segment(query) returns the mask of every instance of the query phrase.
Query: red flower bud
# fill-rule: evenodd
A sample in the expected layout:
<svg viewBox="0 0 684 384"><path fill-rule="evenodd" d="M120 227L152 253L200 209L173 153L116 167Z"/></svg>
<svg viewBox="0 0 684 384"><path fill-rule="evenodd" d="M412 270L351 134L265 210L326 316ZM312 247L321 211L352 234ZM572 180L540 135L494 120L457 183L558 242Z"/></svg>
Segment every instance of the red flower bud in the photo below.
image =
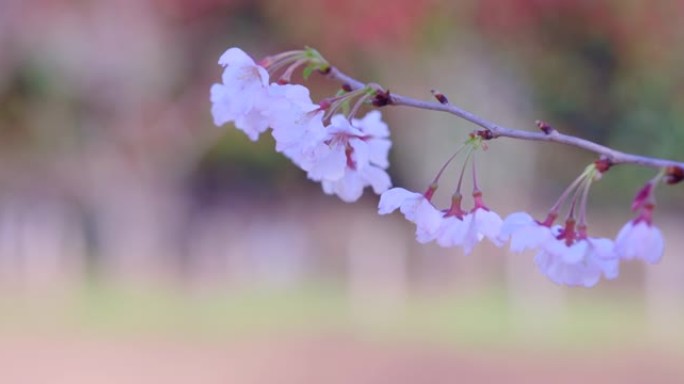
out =
<svg viewBox="0 0 684 384"><path fill-rule="evenodd" d="M638 191L634 199L631 207L632 211L636 211L644 207L646 203L651 202L651 194L653 190L653 182L648 182Z"/></svg>
<svg viewBox="0 0 684 384"><path fill-rule="evenodd" d="M538 128L544 133L548 135L554 132L555 130L554 128L545 122L540 120L538 120L535 122Z"/></svg>
<svg viewBox="0 0 684 384"><path fill-rule="evenodd" d="M665 177L666 183L671 185L676 184L684 180L684 171L681 167L675 166L670 166L666 168L666 173Z"/></svg>

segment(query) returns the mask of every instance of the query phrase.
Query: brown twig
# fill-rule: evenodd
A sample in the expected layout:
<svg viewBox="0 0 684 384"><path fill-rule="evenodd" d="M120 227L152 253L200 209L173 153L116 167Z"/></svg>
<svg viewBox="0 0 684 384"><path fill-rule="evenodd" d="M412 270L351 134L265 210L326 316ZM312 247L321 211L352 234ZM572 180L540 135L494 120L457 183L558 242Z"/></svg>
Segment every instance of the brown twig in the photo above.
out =
<svg viewBox="0 0 684 384"><path fill-rule="evenodd" d="M531 141L539 141L559 143L583 149L597 154L614 165L621 164L632 164L654 168L660 168L673 167L684 170L684 163L672 160L649 157L622 152L591 141L570 135L560 133L554 130L535 132L509 128L498 125L470 112L449 103L439 103L420 100L392 93L388 104L444 112L460 117L491 132L492 138L505 137ZM343 84L347 84L353 89L363 88L367 85L342 72L332 65L326 75L330 78Z"/></svg>

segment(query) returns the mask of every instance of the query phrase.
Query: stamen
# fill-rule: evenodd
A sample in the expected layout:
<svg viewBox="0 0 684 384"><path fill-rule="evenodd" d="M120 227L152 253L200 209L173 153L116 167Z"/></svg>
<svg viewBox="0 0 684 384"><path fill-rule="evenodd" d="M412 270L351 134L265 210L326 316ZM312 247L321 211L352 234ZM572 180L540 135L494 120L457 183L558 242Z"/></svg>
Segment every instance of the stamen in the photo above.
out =
<svg viewBox="0 0 684 384"><path fill-rule="evenodd" d="M366 94L359 98L354 105L350 111L347 117L350 122L356 115L361 107L370 97L367 93Z"/></svg>
<svg viewBox="0 0 684 384"><path fill-rule="evenodd" d="M569 185L549 211L549 213L553 213L557 215L560 209L560 208L567 199L572 192L582 183L590 172L595 169L594 163L589 166Z"/></svg>
<svg viewBox="0 0 684 384"><path fill-rule="evenodd" d="M472 163L471 161L472 167L473 187L473 193L481 192L480 191L477 180L477 176L476 165L475 157L473 154Z"/></svg>
<svg viewBox="0 0 684 384"><path fill-rule="evenodd" d="M470 158L472 151L472 147L469 147L468 152L465 159L460 173L458 182L457 187L455 193L456 193L460 194L461 192L462 184L466 167Z"/></svg>
<svg viewBox="0 0 684 384"><path fill-rule="evenodd" d="M289 60L292 61L291 57L297 57L305 55L303 50L290 50L292 51L287 51L274 55L268 56L262 59L258 64L268 69L272 65L278 63Z"/></svg>
<svg viewBox="0 0 684 384"><path fill-rule="evenodd" d="M448 159L442 166L435 177L432 182L432 184L437 184L443 173L447 167L451 162L466 146L466 144L464 144L456 150Z"/></svg>
<svg viewBox="0 0 684 384"><path fill-rule="evenodd" d="M307 62L307 60L305 59L299 59L290 65L281 76L280 79L286 81L286 83L290 83L291 81L291 77L295 69L296 69Z"/></svg>
<svg viewBox="0 0 684 384"><path fill-rule="evenodd" d="M579 224L586 229L587 222L586 219L586 214L588 198L589 191L593 181L593 177L587 177L584 185L582 189L582 193L580 201Z"/></svg>

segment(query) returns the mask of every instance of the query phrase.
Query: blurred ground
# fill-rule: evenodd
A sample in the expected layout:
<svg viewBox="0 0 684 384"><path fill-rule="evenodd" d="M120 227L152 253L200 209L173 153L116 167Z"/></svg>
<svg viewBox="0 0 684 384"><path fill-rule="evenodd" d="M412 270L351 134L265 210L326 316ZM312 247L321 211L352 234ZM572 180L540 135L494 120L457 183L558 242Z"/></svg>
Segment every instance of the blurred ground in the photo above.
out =
<svg viewBox="0 0 684 384"><path fill-rule="evenodd" d="M241 342L197 342L158 340L146 338L124 339L53 338L20 338L4 341L0 346L0 359L3 363L2 383L95 383L99 384L112 383L146 384L153 383L252 383L256 384L359 383L498 383L681 383L684 376L681 358L646 349L638 351L546 352L521 353L517 350L477 351L409 343L371 341L343 334L278 336L266 339Z"/></svg>
<svg viewBox="0 0 684 384"><path fill-rule="evenodd" d="M391 307L380 301L355 302L335 287L309 287L299 290L251 290L219 296L185 294L143 289L137 291L96 288L48 300L44 296L0 299L0 360L2 383L87 383L91 384L122 383L285 383L490 383L495 382L528 383L681 383L684 378L684 333L656 335L644 331L647 320L640 313L638 300L609 302L604 299L576 299L564 312L529 313L536 321L515 311L499 291L446 297L413 297Z"/></svg>

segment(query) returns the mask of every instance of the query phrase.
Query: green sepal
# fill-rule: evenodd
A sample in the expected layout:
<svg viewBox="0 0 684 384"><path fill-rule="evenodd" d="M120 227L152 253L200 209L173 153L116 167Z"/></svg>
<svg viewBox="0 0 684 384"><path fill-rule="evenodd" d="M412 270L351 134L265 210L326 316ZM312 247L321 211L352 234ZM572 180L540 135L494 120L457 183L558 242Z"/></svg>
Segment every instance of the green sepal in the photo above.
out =
<svg viewBox="0 0 684 384"><path fill-rule="evenodd" d="M342 111L345 116L348 116L351 110L349 98L342 102L341 109Z"/></svg>
<svg viewBox="0 0 684 384"><path fill-rule="evenodd" d="M309 63L303 70L302 75L304 79L304 80L308 80L308 79L313 72L317 69L317 64L313 63Z"/></svg>

